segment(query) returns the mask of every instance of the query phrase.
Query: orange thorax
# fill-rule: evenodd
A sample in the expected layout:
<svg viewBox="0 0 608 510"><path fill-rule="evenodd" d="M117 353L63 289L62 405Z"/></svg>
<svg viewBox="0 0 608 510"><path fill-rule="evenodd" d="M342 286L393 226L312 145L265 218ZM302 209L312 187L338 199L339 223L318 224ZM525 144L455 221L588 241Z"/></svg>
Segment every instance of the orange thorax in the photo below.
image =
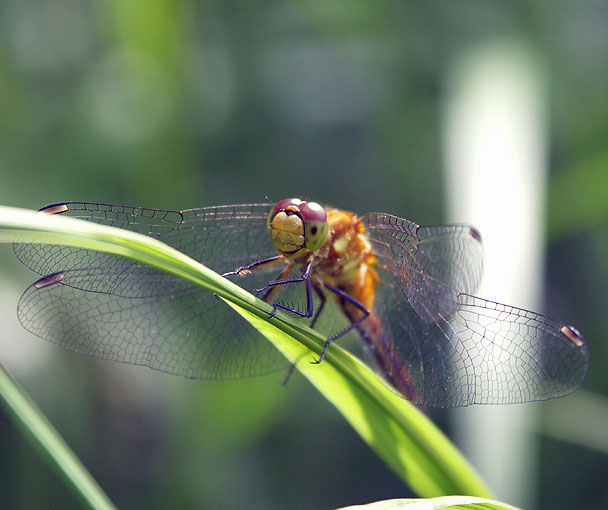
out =
<svg viewBox="0 0 608 510"><path fill-rule="evenodd" d="M329 233L327 241L315 254L313 265L313 277L342 289L358 300L370 310L373 309L374 294L375 284L378 278L373 268L376 262L370 243L365 233L365 228L359 219L354 213L333 209L327 209L329 228Z"/></svg>

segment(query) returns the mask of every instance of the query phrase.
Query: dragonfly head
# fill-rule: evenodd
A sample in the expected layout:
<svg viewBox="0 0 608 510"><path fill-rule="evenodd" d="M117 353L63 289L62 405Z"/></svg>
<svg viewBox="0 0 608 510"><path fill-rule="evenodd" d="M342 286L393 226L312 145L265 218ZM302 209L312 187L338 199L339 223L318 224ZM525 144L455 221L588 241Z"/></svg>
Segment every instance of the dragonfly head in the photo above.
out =
<svg viewBox="0 0 608 510"><path fill-rule="evenodd" d="M328 236L328 226L327 215L323 207L314 202L306 202L299 199L292 198L283 200L275 205L268 216L267 230L279 253L287 257L292 257L306 251L316 251L324 244Z"/></svg>

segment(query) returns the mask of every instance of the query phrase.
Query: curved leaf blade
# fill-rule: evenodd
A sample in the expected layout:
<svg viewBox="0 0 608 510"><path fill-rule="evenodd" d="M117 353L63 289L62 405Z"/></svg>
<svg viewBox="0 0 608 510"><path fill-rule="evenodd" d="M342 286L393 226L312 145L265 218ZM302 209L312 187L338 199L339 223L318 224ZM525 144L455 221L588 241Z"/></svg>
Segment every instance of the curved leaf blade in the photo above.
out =
<svg viewBox="0 0 608 510"><path fill-rule="evenodd" d="M109 252L129 258L186 279L214 293L223 299L269 339L315 386L340 411L359 434L402 479L421 495L470 494L486 497L489 492L470 465L434 424L414 406L397 395L361 361L334 344L320 365L310 364L313 354L319 355L326 340L316 332L300 324L286 314L271 315L272 307L189 257L157 240L137 233L75 219L44 215L14 208L0 207L0 241L41 242L66 245Z"/></svg>

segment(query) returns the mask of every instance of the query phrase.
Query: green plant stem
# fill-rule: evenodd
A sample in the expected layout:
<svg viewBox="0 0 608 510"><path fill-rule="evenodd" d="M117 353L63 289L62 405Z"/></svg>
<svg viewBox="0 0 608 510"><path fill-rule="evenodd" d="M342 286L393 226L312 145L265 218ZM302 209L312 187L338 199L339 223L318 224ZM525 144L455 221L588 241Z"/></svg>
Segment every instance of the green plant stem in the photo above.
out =
<svg viewBox="0 0 608 510"><path fill-rule="evenodd" d="M116 508L91 475L42 412L30 398L24 390L0 364L0 401L7 412L29 440L48 460L51 465L56 469L84 504L93 509L112 509Z"/></svg>

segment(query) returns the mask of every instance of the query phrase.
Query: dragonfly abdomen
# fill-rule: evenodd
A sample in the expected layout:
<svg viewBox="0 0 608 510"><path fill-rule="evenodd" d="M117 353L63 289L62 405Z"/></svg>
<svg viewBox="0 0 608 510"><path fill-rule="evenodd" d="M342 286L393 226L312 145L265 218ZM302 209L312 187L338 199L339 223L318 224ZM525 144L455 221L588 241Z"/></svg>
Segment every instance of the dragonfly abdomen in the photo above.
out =
<svg viewBox="0 0 608 510"><path fill-rule="evenodd" d="M410 401L417 401L417 393L413 379L396 350L394 344L384 330L380 318L373 310L370 314L357 328L363 339L372 353L380 371L387 378L389 383Z"/></svg>
<svg viewBox="0 0 608 510"><path fill-rule="evenodd" d="M381 318L375 312L376 286L379 280L379 276L373 268L374 259L370 257L370 264L365 263L360 266L358 275L353 280L350 285L345 286L344 291L364 306L370 314L357 325L357 329L373 355L380 372L401 394L411 401L418 402L418 395L412 376L404 364L401 357L397 351L393 342L383 327ZM349 320L353 323L359 322L363 314L360 309L349 303L341 302L342 309Z"/></svg>

